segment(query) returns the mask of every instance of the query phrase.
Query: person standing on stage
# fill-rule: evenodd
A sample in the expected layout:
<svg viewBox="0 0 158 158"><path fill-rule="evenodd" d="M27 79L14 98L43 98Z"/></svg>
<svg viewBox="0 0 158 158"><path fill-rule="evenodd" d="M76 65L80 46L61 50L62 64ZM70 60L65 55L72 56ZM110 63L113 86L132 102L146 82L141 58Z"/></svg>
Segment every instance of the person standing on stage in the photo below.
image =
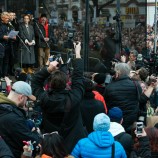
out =
<svg viewBox="0 0 158 158"><path fill-rule="evenodd" d="M40 68L42 68L46 63L47 62L50 55L50 44L53 42L54 38L53 28L48 24L48 20L46 14L42 14L39 20L39 23L35 23L37 24L36 27L36 32L38 48L38 60Z"/></svg>
<svg viewBox="0 0 158 158"><path fill-rule="evenodd" d="M34 50L35 40L35 36L33 26L29 24L30 20L30 19L29 15L25 15L23 18L23 22L19 27L19 34L24 43L21 42L20 47L20 51L19 55L20 63L22 64L23 70L24 72L32 74L33 72L32 67L33 69L33 65L35 62L35 57Z"/></svg>
<svg viewBox="0 0 158 158"><path fill-rule="evenodd" d="M12 55L11 42L12 41L16 40L16 37L12 37L12 38L8 36L8 35L11 30L10 26L9 25L9 14L8 12L4 12L1 14L0 29L0 77L8 76L8 71L10 60Z"/></svg>

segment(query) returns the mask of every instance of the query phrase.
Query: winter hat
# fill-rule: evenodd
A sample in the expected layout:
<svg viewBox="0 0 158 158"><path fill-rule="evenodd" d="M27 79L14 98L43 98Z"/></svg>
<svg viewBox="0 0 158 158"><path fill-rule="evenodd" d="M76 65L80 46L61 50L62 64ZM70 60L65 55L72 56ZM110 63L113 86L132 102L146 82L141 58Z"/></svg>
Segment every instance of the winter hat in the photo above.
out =
<svg viewBox="0 0 158 158"><path fill-rule="evenodd" d="M43 15L42 13L40 17L43 18L41 17L46 17L47 19L47 16L44 12Z"/></svg>
<svg viewBox="0 0 158 158"><path fill-rule="evenodd" d="M138 54L137 59L138 61L142 61L143 59L143 58L142 54Z"/></svg>
<svg viewBox="0 0 158 158"><path fill-rule="evenodd" d="M100 73L106 73L107 72L107 68L104 64L99 62L100 63L96 64L96 66L94 68L95 72Z"/></svg>
<svg viewBox="0 0 158 158"><path fill-rule="evenodd" d="M98 84L103 84L105 80L106 77L104 73L99 73L101 74L96 74L94 77L94 81Z"/></svg>
<svg viewBox="0 0 158 158"><path fill-rule="evenodd" d="M85 78L84 79L84 84L86 92L91 92L94 88L94 86L93 81L89 80L91 79Z"/></svg>
<svg viewBox="0 0 158 158"><path fill-rule="evenodd" d="M94 118L93 125L93 130L96 131L108 131L110 127L110 118L104 113L99 113L101 114L97 114Z"/></svg>
<svg viewBox="0 0 158 158"><path fill-rule="evenodd" d="M123 114L121 109L117 107L114 107L110 109L109 112L108 116L110 117L111 122L118 122L119 123L123 117Z"/></svg>

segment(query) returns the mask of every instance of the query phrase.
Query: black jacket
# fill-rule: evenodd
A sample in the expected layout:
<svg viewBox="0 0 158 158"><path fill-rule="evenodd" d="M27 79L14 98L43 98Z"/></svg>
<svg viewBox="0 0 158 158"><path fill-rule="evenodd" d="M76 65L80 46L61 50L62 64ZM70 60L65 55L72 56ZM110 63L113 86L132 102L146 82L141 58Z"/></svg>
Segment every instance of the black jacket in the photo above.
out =
<svg viewBox="0 0 158 158"><path fill-rule="evenodd" d="M72 86L70 91L64 90L53 90L49 92L44 91L43 86L44 81L48 78L50 74L48 72L46 68L44 68L40 71L35 74L32 80L32 87L34 95L40 100L43 114L43 118L42 125L43 132L49 132L58 131L63 138L65 139L65 143L69 153L70 153L78 141L82 138L86 136L83 126L79 103L80 103L83 97L84 93L83 72L83 63L82 59L76 59L74 62L74 71L72 77Z"/></svg>
<svg viewBox="0 0 158 158"><path fill-rule="evenodd" d="M16 158L20 158L23 151L23 145L24 147L23 141L29 141L31 140L32 142L35 141L38 143L40 138L37 132L30 132L29 128L27 127L26 122L25 112L24 110L19 108L10 100L1 94L0 95L0 134L6 143L9 147Z"/></svg>
<svg viewBox="0 0 158 158"><path fill-rule="evenodd" d="M151 153L150 146L149 147L150 141L149 143L149 139L146 135L146 137L140 137L139 140L139 144L140 146L138 150L136 150L132 151L131 156L130 154L130 158L157 158L158 154L157 156L155 155L154 157Z"/></svg>
<svg viewBox="0 0 158 158"><path fill-rule="evenodd" d="M138 88L136 88L136 86L132 80L127 76L125 76L123 77L118 79L109 84L105 89L104 95L105 101L108 107L108 109L112 108L116 106L120 108L123 112L123 116L124 122L123 120L123 125L126 131L135 121L137 121L139 110L139 100L137 90L138 89L141 95L141 88L139 84L137 84Z"/></svg>
<svg viewBox="0 0 158 158"><path fill-rule="evenodd" d="M10 31L9 25L5 24L1 22L0 23L0 58L3 58L4 56L5 49L6 49L11 46L11 41L9 40L4 40L3 37L5 34L7 36Z"/></svg>
<svg viewBox="0 0 158 158"><path fill-rule="evenodd" d="M35 62L35 57L34 48L33 44L32 46L30 46L26 44L26 46L23 45L23 43L20 43L20 49L19 47L20 51L19 56L19 61L23 63L24 64L34 64ZM25 43L26 38L29 42L32 42L34 40L35 42L35 36L33 26L29 24L28 26L29 34L26 27L24 23L22 23L19 27L19 34L24 43ZM27 45L27 49L26 47Z"/></svg>
<svg viewBox="0 0 158 158"><path fill-rule="evenodd" d="M95 99L94 96L95 94L92 92L86 92L83 101L82 99L81 105L80 103L82 117L84 125L85 125L88 132L89 133L93 132L93 121L95 116L100 113L105 113L105 111L103 103L100 101Z"/></svg>
<svg viewBox="0 0 158 158"><path fill-rule="evenodd" d="M0 140L0 158L14 158L14 157L10 149L1 137Z"/></svg>
<svg viewBox="0 0 158 158"><path fill-rule="evenodd" d="M126 152L127 158L129 156L132 150L133 143L132 136L125 132L123 132L119 134L114 137L116 139L114 140L120 142L120 143L124 148Z"/></svg>
<svg viewBox="0 0 158 158"><path fill-rule="evenodd" d="M44 40L45 36L46 38L46 34L44 26L41 24L36 23L38 24L38 28L36 24L35 26L35 33L37 46L40 48L44 48L49 46L50 48L50 46L54 41L54 34L53 27L52 26L48 24L48 35L49 41L47 42L48 44L48 46ZM43 37L44 35L44 38Z"/></svg>

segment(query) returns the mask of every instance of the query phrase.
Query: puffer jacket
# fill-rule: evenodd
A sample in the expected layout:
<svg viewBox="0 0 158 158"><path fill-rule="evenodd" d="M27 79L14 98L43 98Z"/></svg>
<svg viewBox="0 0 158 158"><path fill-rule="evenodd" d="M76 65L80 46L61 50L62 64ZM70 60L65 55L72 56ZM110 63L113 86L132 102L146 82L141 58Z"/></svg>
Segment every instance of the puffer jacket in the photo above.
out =
<svg viewBox="0 0 158 158"><path fill-rule="evenodd" d="M88 138L81 139L76 145L71 154L72 155L76 158L111 158L112 156L112 146L114 142L115 148L115 158L125 158L127 157L125 152L122 146L119 142L115 141L114 140L114 139L110 132L100 131L95 131L88 135Z"/></svg>
<svg viewBox="0 0 158 158"><path fill-rule="evenodd" d="M130 128L133 124L133 123L137 121L139 110L139 99L137 90L138 91L139 89L139 94L141 94L141 88L139 84L136 85L128 76L124 76L114 81L108 85L105 89L104 95L105 101L107 105L108 109L110 109L116 106L120 108L122 110L123 114L123 120L124 118L123 124L123 126L127 132L128 129L130 132Z"/></svg>

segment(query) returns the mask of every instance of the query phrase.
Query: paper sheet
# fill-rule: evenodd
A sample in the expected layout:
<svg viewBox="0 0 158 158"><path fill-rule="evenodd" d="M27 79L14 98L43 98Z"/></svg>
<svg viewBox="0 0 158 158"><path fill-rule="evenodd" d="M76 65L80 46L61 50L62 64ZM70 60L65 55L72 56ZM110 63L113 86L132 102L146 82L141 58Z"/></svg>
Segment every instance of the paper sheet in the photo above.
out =
<svg viewBox="0 0 158 158"><path fill-rule="evenodd" d="M18 35L19 31L17 31L11 30L9 34L8 33L9 38L12 38Z"/></svg>

